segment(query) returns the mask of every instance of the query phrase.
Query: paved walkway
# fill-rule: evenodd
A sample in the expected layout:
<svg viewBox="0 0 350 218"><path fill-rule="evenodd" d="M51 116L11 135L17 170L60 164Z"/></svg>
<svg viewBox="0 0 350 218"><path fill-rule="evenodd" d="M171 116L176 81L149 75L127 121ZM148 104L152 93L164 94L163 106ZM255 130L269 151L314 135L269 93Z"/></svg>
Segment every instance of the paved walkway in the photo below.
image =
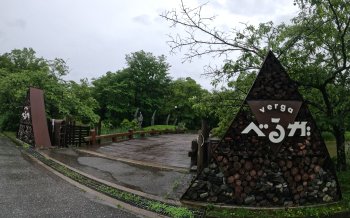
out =
<svg viewBox="0 0 350 218"><path fill-rule="evenodd" d="M170 170L165 170L122 162L94 156L88 154L77 152L68 148L60 149L42 150L45 154L67 165L91 175L98 178L120 185L136 190L155 195L157 195L165 199L171 199L178 200L187 189L194 175L193 173L183 173Z"/></svg>
<svg viewBox="0 0 350 218"><path fill-rule="evenodd" d="M45 150L41 151L53 158L72 167L101 179L120 185L136 190L155 195L168 199L178 200L187 189L194 175L193 173L189 173L190 163L190 157L188 157L188 152L191 147L191 142L198 135L192 134L163 134L165 135L154 136L107 144L100 146L82 148L102 155L99 156L88 154L84 152L77 152L71 149L61 149ZM140 164L133 164L124 160L137 161ZM171 170L172 167L181 169L183 171ZM159 167L148 167L152 164ZM118 161L118 159L122 158L124 161ZM166 170L161 167L168 167ZM107 155L110 159L106 158Z"/></svg>
<svg viewBox="0 0 350 218"><path fill-rule="evenodd" d="M99 147L93 147L88 149L94 151L111 156L124 158L134 160L147 162L159 164L169 166L179 167L190 168L190 159L188 156L188 152L191 148L191 141L198 136L195 134L165 134L163 135L148 137L113 143Z"/></svg>
<svg viewBox="0 0 350 218"><path fill-rule="evenodd" d="M4 137L0 136L0 217L10 218L25 217L111 217L132 218L138 216L122 210L105 205L93 196L86 193L61 179L40 166L25 158L19 151L11 141Z"/></svg>

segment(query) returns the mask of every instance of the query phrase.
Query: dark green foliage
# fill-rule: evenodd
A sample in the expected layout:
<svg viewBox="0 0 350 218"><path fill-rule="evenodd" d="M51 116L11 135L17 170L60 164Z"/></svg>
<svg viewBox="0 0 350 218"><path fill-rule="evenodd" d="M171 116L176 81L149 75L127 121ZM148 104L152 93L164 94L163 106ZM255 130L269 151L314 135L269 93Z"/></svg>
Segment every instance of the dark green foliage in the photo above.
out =
<svg viewBox="0 0 350 218"><path fill-rule="evenodd" d="M164 55L156 57L151 53L140 51L126 56L127 68L114 73L110 72L93 81L91 86L87 79L83 79L78 83L61 79L69 72L68 67L62 59L47 60L37 57L33 49L25 48L21 50L16 49L8 53L0 55L0 128L6 130L17 130L22 107L29 87L35 87L44 90L46 109L48 118L63 119L67 117L79 122L94 125L98 123L100 127L103 123L110 128L119 127L123 119L134 120L133 114L138 107L143 116L143 127L151 124L151 117L156 109L155 124L164 124L168 114L172 115L173 122L177 113L179 122L185 123L191 127L198 126L200 122L199 117L192 109L189 99L195 96L200 96L203 90L195 81L189 78L172 81L168 74L169 66ZM178 110L174 110L174 105L178 106Z"/></svg>
<svg viewBox="0 0 350 218"><path fill-rule="evenodd" d="M161 56L157 57L150 53L139 51L126 56L127 68L124 69L115 73L109 72L92 82L94 86L93 89L95 99L99 102L100 107L98 111L97 111L101 119L100 122L105 121L110 122L114 128L119 125L122 121L124 119L132 120L134 113L138 107L143 115L144 120L143 125L149 125L151 121L151 117L154 111L163 111L165 97L169 92L169 84L171 80L168 74L169 65L166 63L165 56Z"/></svg>
<svg viewBox="0 0 350 218"><path fill-rule="evenodd" d="M56 118L63 118L69 115L79 121L88 123L97 121L98 117L92 110L98 105L95 100L91 98L91 94L86 80L82 80L80 85L74 82L65 82L61 77L68 73L68 68L62 59L48 60L36 57L34 49L25 48L21 50L16 49L8 53L0 55L0 128L4 130L16 130L18 127L20 115L25 98L29 87L36 87L44 90L45 96L46 109L49 117Z"/></svg>
<svg viewBox="0 0 350 218"><path fill-rule="evenodd" d="M128 73L129 77L129 91L132 96L132 104L135 108L139 108L143 115L144 120L143 125L150 125L153 112L156 110L161 112L164 111L165 102L165 98L169 92L169 86L171 79L168 72L170 65L166 61L165 55L163 55L156 57L152 53L141 51L136 52L129 54L131 55L126 55L127 68L126 69Z"/></svg>
<svg viewBox="0 0 350 218"><path fill-rule="evenodd" d="M202 95L203 96L209 93L207 90L202 89L200 85L194 80L189 77L185 78L180 78L171 82L169 87L170 91L168 96L167 96L165 101L166 103L166 107L165 112L171 115L172 119L170 120L169 124L173 124L174 119L177 119L178 123L183 123L187 129L200 129L202 114L197 111L193 106L195 99L202 99Z"/></svg>
<svg viewBox="0 0 350 218"><path fill-rule="evenodd" d="M94 98L98 101L99 106L96 112L100 117L100 122L105 121L109 122L112 126L111 127L119 125L121 121L125 118L131 119L133 109L135 108L132 105L132 93L130 92L129 75L128 71L123 70L115 73L109 72L97 79L93 80L92 84L93 94Z"/></svg>
<svg viewBox="0 0 350 218"><path fill-rule="evenodd" d="M139 125L136 120L129 121L128 119L125 119L121 122L120 127L121 128L127 130L131 129L133 130L137 130L139 127Z"/></svg>

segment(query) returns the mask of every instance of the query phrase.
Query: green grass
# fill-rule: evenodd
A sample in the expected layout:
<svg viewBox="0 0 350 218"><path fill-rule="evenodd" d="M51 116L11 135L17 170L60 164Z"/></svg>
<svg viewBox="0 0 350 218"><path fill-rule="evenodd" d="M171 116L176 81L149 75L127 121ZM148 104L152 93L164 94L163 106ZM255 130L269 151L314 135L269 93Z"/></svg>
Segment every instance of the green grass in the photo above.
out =
<svg viewBox="0 0 350 218"><path fill-rule="evenodd" d="M6 136L11 138L12 139L16 139L16 134L17 133L13 132L6 131L2 133L5 135L6 135Z"/></svg>
<svg viewBox="0 0 350 218"><path fill-rule="evenodd" d="M326 146L331 158L335 158L337 156L336 141L326 141ZM348 150L350 145L348 144L350 144L350 140L347 140L345 143L345 152L349 152L349 150ZM350 157L347 158L350 159Z"/></svg>
<svg viewBox="0 0 350 218"><path fill-rule="evenodd" d="M172 217L177 218L189 218L194 217L194 214L189 210L187 208L181 207L170 206L160 202L156 202L154 201L149 203L148 208L152 211L154 211L158 213L162 213L164 212Z"/></svg>
<svg viewBox="0 0 350 218"><path fill-rule="evenodd" d="M19 141L17 139L16 132L4 131L6 132L2 132L3 134L4 135L11 139L13 141L17 144L19 144L24 148L28 148L31 146L28 144L23 142L19 143Z"/></svg>
<svg viewBox="0 0 350 218"><path fill-rule="evenodd" d="M333 157L336 157L337 154L336 149L336 142L334 141L326 141L325 143L328 151L330 155L331 159Z"/></svg>
<svg viewBox="0 0 350 218"><path fill-rule="evenodd" d="M335 141L335 139L334 135L330 132L324 131L326 132L322 132L322 137L323 137L325 141ZM350 131L346 131L348 132L345 132L345 141L350 141Z"/></svg>
<svg viewBox="0 0 350 218"><path fill-rule="evenodd" d="M345 134L345 139L346 141L350 141L350 131L347 131Z"/></svg>
<svg viewBox="0 0 350 218"><path fill-rule="evenodd" d="M120 128L108 129L104 128L101 130L101 134L103 135L107 134L120 133L128 132L128 129Z"/></svg>
<svg viewBox="0 0 350 218"><path fill-rule="evenodd" d="M176 128L176 126L172 125L156 125L152 126L145 127L142 129L146 131L153 130L175 130Z"/></svg>
<svg viewBox="0 0 350 218"><path fill-rule="evenodd" d="M176 126L172 125L153 125L155 126L151 126L145 127L141 129L137 129L134 131L142 130L146 131L155 130L175 130L176 128ZM102 136L104 134L121 133L126 132L129 130L127 129L121 128L117 128L109 129L103 128L101 132Z"/></svg>

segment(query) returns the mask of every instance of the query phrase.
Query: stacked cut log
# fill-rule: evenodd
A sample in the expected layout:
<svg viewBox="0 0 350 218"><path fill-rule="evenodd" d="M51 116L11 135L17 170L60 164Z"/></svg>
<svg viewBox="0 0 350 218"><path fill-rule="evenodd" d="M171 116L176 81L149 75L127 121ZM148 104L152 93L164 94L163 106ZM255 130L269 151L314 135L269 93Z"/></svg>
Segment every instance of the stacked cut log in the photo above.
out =
<svg viewBox="0 0 350 218"><path fill-rule="evenodd" d="M205 168L197 178L182 199L189 200L252 206L291 206L329 202L340 199L337 189L337 183L333 173L327 166L329 160L327 155L321 155L321 142L317 141L318 137L305 137L296 143L291 140L287 140L282 144L280 152L275 156L270 155L273 151L268 151L270 142L253 135L242 136L237 133L251 121L246 117L251 117L248 111L241 111L241 116L234 125L232 130L214 151L212 163L208 168Z"/></svg>
<svg viewBox="0 0 350 218"><path fill-rule="evenodd" d="M291 206L325 203L339 200L341 196L333 165L331 161L325 145L312 117L305 103L303 103L295 121L306 121L312 130L312 134L308 136L300 136L300 129L295 133L296 137L288 137L278 146L269 141L267 137L259 137L253 131L247 134L240 134L251 122L258 123L246 102L244 103L222 140L213 150L211 164L198 175L182 198L184 200L251 206L257 207L282 206L286 207ZM288 76L279 63L269 62L269 56L263 66L246 100L294 100L303 101L295 84L291 82Z"/></svg>

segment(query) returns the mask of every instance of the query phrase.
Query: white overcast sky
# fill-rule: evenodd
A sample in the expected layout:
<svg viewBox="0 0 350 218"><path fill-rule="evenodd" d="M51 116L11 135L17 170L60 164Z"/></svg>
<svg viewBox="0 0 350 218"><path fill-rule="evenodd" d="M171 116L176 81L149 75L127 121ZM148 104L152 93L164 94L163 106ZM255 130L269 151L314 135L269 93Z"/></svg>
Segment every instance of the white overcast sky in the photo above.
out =
<svg viewBox="0 0 350 218"><path fill-rule="evenodd" d="M204 66L209 64L218 65L223 62L209 57L194 60L190 63L182 63L183 54L179 53L174 55L169 54L170 50L166 42L169 38L166 34L175 34L177 29L169 29L169 23L159 17L162 12L179 7L180 0L0 0L0 54L16 49L21 49L25 47L31 47L36 51L38 56L50 59L57 57L64 59L70 68L70 73L65 79L78 81L82 78L97 78L109 71L116 71L126 67L125 55L141 50L151 52L157 56L163 54L167 56L167 61L171 65L170 74L173 78L190 76L207 89L211 89L209 77L201 76ZM207 13L217 16L216 26L226 29L238 26L240 22L255 24L272 20L276 23L287 21L296 15L297 8L293 4L293 0L208 0ZM196 6L206 1L200 0L183 0L187 6Z"/></svg>

